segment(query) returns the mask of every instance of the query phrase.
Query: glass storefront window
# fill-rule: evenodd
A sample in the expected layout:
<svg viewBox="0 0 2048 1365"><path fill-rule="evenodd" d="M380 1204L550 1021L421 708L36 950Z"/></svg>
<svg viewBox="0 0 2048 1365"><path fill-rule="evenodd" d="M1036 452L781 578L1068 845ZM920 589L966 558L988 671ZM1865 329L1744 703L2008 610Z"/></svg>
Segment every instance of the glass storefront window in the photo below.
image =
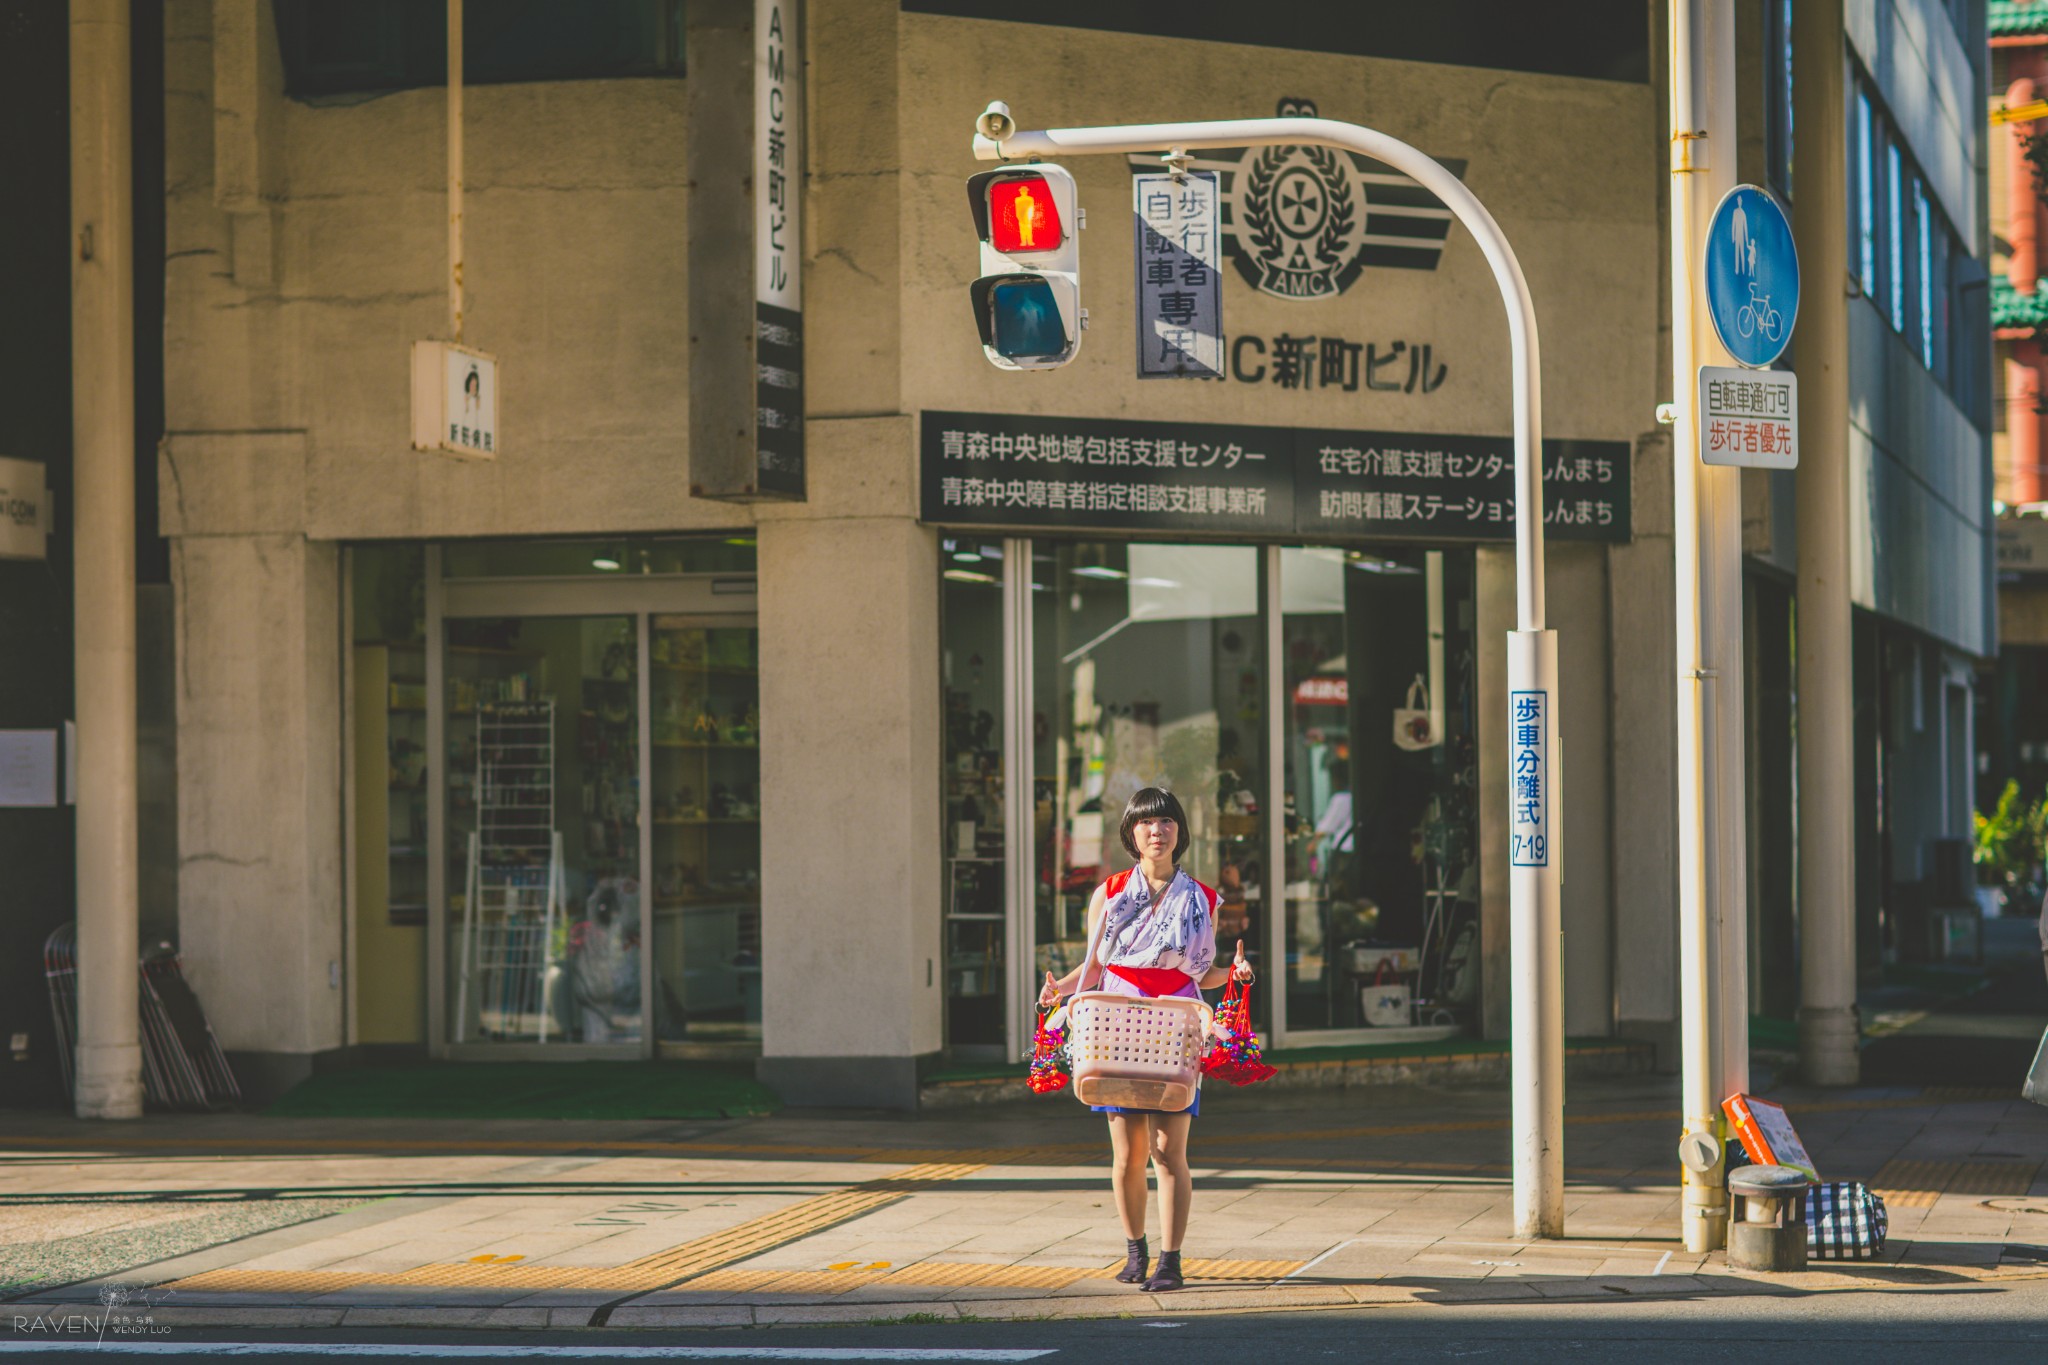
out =
<svg viewBox="0 0 2048 1365"><path fill-rule="evenodd" d="M1119 842L1119 820L1131 795L1145 785L1171 789L1188 812L1190 841L1182 866L1218 891L1218 951L1227 957L1240 937L1255 963L1263 956L1259 910L1264 889L1261 807L1267 781L1261 752L1265 685L1260 550L1249 546L1040 542L1033 544L1034 797L1039 811L1035 916L1036 969L1064 973L1085 954L1085 911L1099 882L1134 862Z"/></svg>
<svg viewBox="0 0 2048 1365"><path fill-rule="evenodd" d="M642 1034L638 645L635 618L629 616L454 618L446 622L447 848L448 1036L452 1042L636 1043Z"/></svg>
<svg viewBox="0 0 2048 1365"><path fill-rule="evenodd" d="M1133 864L1117 833L1122 810L1141 786L1172 790L1188 812L1187 871L1219 891L1217 934L1224 955L1240 940L1269 983L1252 997L1259 1022L1300 1040L1361 1030L1364 1037L1447 1036L1477 1023L1480 959L1476 725L1475 556L1471 549L1359 549L1038 539L1005 546L964 535L942 539L941 639L947 1043L958 1051L1000 1047L1007 1018L1009 951L1022 952L1018 980L1071 970L1086 951L1086 911L1097 885ZM1031 869L1009 876L1011 821L1006 820L1006 680L1029 690L1030 735ZM1029 573L1028 622L1005 623L1008 573Z"/></svg>
<svg viewBox="0 0 2048 1365"><path fill-rule="evenodd" d="M1002 719L1004 713L1003 546L970 539L942 540L941 621L942 765L946 1020L946 1044L960 1052L997 1051L1005 1045L1006 1002L1005 821Z"/></svg>
<svg viewBox="0 0 2048 1365"><path fill-rule="evenodd" d="M1473 570L1471 551L1409 550L1366 552L1317 547L1282 551L1285 827L1286 1022L1289 1031L1470 1023L1477 1007L1479 906Z"/></svg>
<svg viewBox="0 0 2048 1365"><path fill-rule="evenodd" d="M761 1028L760 678L758 629L750 622L710 625L689 618L653 616L650 638L656 1036L693 1041L758 1041Z"/></svg>

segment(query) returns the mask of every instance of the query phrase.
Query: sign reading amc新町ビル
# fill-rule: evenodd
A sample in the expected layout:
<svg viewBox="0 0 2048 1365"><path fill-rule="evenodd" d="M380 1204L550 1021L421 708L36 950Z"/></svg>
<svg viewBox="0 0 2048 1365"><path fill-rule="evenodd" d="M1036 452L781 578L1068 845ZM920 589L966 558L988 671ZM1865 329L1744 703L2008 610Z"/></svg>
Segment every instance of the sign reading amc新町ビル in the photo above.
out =
<svg viewBox="0 0 2048 1365"><path fill-rule="evenodd" d="M1512 540L1514 532L1512 439L1499 437L928 411L920 415L921 518L939 525L1094 529L1326 539ZM1543 443L1546 533L1563 540L1626 542L1631 524L1630 449L1625 442L1548 440Z"/></svg>
<svg viewBox="0 0 2048 1365"><path fill-rule="evenodd" d="M797 39L797 10L793 0L754 0L754 166L756 481L761 491L800 499L806 486L803 386L802 296L798 250L801 240L801 54Z"/></svg>

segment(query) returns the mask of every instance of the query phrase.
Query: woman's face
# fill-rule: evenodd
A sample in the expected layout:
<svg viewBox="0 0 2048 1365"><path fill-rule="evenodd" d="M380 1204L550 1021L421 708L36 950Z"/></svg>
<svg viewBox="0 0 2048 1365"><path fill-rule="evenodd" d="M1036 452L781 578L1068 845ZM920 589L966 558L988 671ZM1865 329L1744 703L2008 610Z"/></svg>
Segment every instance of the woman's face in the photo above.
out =
<svg viewBox="0 0 2048 1365"><path fill-rule="evenodd" d="M1171 860L1177 843L1178 835L1177 822L1169 817L1162 816L1137 821L1132 828L1133 838L1141 857L1150 860Z"/></svg>

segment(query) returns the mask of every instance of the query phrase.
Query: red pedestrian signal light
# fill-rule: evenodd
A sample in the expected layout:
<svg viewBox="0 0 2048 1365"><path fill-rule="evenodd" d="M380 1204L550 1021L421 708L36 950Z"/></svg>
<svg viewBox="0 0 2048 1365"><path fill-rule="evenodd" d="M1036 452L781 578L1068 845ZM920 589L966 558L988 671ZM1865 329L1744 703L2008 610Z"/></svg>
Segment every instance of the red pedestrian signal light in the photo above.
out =
<svg viewBox="0 0 2048 1365"><path fill-rule="evenodd" d="M1043 176L1034 175L997 181L989 186L989 211L990 245L1004 255L1050 251L1058 248L1065 240L1064 225L1051 188Z"/></svg>
<svg viewBox="0 0 2048 1365"><path fill-rule="evenodd" d="M1087 316L1078 303L1078 231L1085 226L1072 176L1061 167L1033 162L976 174L966 183L980 248L980 273L970 288L970 299L986 357L1001 369L1050 369L1066 364L1076 355Z"/></svg>

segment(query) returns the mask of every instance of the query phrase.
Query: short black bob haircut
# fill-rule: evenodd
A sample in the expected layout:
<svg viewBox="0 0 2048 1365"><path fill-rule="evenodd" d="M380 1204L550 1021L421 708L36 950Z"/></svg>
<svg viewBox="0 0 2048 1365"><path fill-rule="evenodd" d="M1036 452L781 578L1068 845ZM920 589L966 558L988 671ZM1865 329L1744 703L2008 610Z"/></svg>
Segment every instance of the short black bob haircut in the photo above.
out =
<svg viewBox="0 0 2048 1365"><path fill-rule="evenodd" d="M1122 817L1119 830L1122 844L1133 859L1140 857L1133 835L1134 826L1142 821L1170 817L1176 824L1176 843L1173 853L1173 861L1177 866L1190 843L1188 820L1182 805L1172 793L1161 788L1148 786L1140 789L1133 795Z"/></svg>

